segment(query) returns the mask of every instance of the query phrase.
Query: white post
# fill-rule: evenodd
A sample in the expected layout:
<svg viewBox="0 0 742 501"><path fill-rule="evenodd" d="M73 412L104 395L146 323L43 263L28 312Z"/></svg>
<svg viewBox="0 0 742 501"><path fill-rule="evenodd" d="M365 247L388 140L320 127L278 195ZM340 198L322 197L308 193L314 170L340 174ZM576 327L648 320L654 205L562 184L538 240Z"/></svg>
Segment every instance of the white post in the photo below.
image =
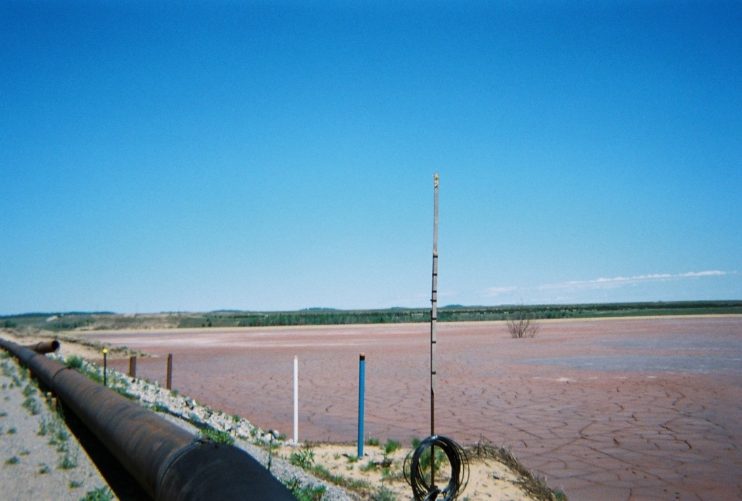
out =
<svg viewBox="0 0 742 501"><path fill-rule="evenodd" d="M293 440L294 444L298 444L298 358L299 357L295 356L294 361L294 369L293 373L294 379L293 385L294 389L293 393L294 401L293 428Z"/></svg>

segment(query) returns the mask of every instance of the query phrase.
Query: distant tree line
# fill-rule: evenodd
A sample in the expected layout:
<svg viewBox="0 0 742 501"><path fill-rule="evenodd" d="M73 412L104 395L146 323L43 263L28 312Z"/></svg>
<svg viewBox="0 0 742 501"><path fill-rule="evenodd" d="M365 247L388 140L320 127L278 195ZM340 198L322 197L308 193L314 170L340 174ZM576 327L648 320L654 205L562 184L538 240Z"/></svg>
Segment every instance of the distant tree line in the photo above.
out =
<svg viewBox="0 0 742 501"><path fill-rule="evenodd" d="M0 328L34 328L52 331L82 329L133 329L151 326L189 328L322 325L410 323L426 322L430 321L430 310L426 308L396 308L372 310L340 310L328 308L313 308L296 311L252 312L248 311L219 311L203 313L178 312L154 314L120 315L108 312L93 312L35 313L19 315L0 316ZM612 303L606 304L469 306L451 305L438 309L438 320L442 322L475 321L503 321L526 313L530 319L588 318L661 315L722 314L742 314L742 301L687 301L679 302Z"/></svg>

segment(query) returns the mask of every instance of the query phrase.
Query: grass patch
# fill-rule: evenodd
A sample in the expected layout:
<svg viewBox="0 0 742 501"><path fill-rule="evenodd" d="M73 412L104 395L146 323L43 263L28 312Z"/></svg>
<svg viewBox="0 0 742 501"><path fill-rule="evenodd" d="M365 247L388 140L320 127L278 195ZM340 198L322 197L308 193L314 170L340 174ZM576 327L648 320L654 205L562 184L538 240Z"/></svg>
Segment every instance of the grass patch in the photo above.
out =
<svg viewBox="0 0 742 501"><path fill-rule="evenodd" d="M379 446L380 444L380 442L378 438L370 437L366 440L366 445L371 446Z"/></svg>
<svg viewBox="0 0 742 501"><path fill-rule="evenodd" d="M401 446L400 442L390 439L388 439L386 443L384 445L384 454L387 455L392 454L400 448Z"/></svg>
<svg viewBox="0 0 742 501"><path fill-rule="evenodd" d="M285 482L286 486L295 498L300 501L320 501L324 495L326 490L325 486L302 486L299 480L295 478L293 478Z"/></svg>
<svg viewBox="0 0 742 501"><path fill-rule="evenodd" d="M39 428L37 432L38 437L39 436L44 436L48 434L49 430L49 426L47 421L45 417L42 416L42 417L39 423Z"/></svg>
<svg viewBox="0 0 742 501"><path fill-rule="evenodd" d="M79 501L109 501L113 500L113 494L108 487L99 487L99 488L89 491Z"/></svg>
<svg viewBox="0 0 742 501"><path fill-rule="evenodd" d="M102 369L93 364L89 364L80 356L73 355L67 357L64 362L67 367L74 369L78 371L97 383L102 383L103 381Z"/></svg>
<svg viewBox="0 0 742 501"><path fill-rule="evenodd" d="M309 471L319 478L355 492L366 494L372 489L371 485L366 481L349 478L334 474L322 465L314 465Z"/></svg>
<svg viewBox="0 0 742 501"><path fill-rule="evenodd" d="M12 456L12 457L6 460L5 463L7 465L15 465L19 463L20 463L20 459L16 456Z"/></svg>
<svg viewBox="0 0 742 501"><path fill-rule="evenodd" d="M382 486L370 497L371 501L396 501L396 496L391 490L384 486Z"/></svg>
<svg viewBox="0 0 742 501"><path fill-rule="evenodd" d="M50 434L49 445L53 445L60 446L66 443L69 438L69 434L66 429L64 424L58 419L54 419L51 423L47 425L47 429Z"/></svg>
<svg viewBox="0 0 742 501"><path fill-rule="evenodd" d="M289 460L291 464L300 467L304 469L310 469L314 464L314 458L315 460L314 452L310 449L303 449L296 452L291 453Z"/></svg>
<svg viewBox="0 0 742 501"><path fill-rule="evenodd" d="M33 415L39 415L41 412L41 406L39 402L33 396L28 396L21 405L25 408Z"/></svg>
<svg viewBox="0 0 742 501"><path fill-rule="evenodd" d="M365 472L369 472L374 471L378 468L377 464L370 460L365 464L360 467L360 471Z"/></svg>
<svg viewBox="0 0 742 501"><path fill-rule="evenodd" d="M402 470L398 468L394 468L390 467L382 467L382 481L391 481L404 480L404 474Z"/></svg>
<svg viewBox="0 0 742 501"><path fill-rule="evenodd" d="M65 447L63 455L58 464L59 469L67 470L76 468L78 465L77 450Z"/></svg>
<svg viewBox="0 0 742 501"><path fill-rule="evenodd" d="M15 371L12 365L11 364L8 360L3 360L2 364L1 365L3 375L7 377L11 377L15 375Z"/></svg>
<svg viewBox="0 0 742 501"><path fill-rule="evenodd" d="M83 365L83 361L82 357L76 355L72 355L67 357L65 361L65 365L69 368L80 370Z"/></svg>
<svg viewBox="0 0 742 501"><path fill-rule="evenodd" d="M152 410L156 412L165 413L169 413L169 408L167 407L163 404L159 402L154 402L156 403L152 406Z"/></svg>
<svg viewBox="0 0 742 501"><path fill-rule="evenodd" d="M210 427L205 427L200 430L200 436L205 439L218 444L230 445L234 445L234 438L228 433L224 431L220 431Z"/></svg>
<svg viewBox="0 0 742 501"><path fill-rule="evenodd" d="M429 447L424 450L420 456L419 462L421 470L425 473L429 472L431 467L431 448ZM442 468L444 460L448 464L448 459L446 455L440 447L435 448L435 459L434 457L436 471ZM412 440L413 449L417 449L422 442L416 438Z"/></svg>
<svg viewBox="0 0 742 501"><path fill-rule="evenodd" d="M126 387L125 389L125 387L114 386L110 388L112 389L119 394L126 398L130 400L139 400L138 396L128 392Z"/></svg>

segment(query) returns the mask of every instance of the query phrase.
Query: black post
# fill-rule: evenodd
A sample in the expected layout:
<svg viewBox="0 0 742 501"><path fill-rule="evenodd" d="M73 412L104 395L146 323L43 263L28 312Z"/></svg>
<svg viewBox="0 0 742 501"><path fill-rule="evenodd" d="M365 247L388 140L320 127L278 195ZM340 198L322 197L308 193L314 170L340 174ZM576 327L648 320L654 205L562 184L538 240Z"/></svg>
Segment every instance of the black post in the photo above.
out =
<svg viewBox="0 0 742 501"><path fill-rule="evenodd" d="M104 369L103 374L103 382L104 386L107 386L107 355L108 351L105 347L102 351L103 351L103 363L104 367L102 368Z"/></svg>
<svg viewBox="0 0 742 501"><path fill-rule="evenodd" d="M166 387L169 391L172 387L172 364L173 356L171 352L169 355L168 353L167 366L166 383Z"/></svg>

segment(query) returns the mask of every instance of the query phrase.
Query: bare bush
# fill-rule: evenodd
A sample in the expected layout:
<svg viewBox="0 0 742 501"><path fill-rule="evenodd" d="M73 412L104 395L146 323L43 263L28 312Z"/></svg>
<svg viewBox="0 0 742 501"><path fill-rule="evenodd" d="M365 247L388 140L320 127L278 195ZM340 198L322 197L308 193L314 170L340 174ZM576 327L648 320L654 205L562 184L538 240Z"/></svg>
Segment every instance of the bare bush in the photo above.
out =
<svg viewBox="0 0 742 501"><path fill-rule="evenodd" d="M512 313L514 314L507 315L506 323L507 329L512 338L531 338L535 336L539 328L538 324L534 321L531 314L525 308L521 308Z"/></svg>

